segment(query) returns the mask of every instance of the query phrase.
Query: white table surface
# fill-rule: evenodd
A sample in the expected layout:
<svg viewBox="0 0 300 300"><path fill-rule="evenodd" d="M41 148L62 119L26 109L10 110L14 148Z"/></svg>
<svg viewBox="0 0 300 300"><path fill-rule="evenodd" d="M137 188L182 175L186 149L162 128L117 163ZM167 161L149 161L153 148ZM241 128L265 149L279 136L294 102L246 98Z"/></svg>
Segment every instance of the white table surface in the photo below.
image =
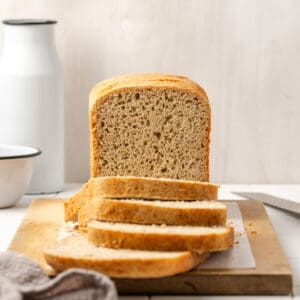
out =
<svg viewBox="0 0 300 300"><path fill-rule="evenodd" d="M270 296L266 297L260 296L210 296L153 296L149 297L145 296L126 296L119 297L123 300L172 300L220 300L239 299L243 300L278 299L295 299L300 300L300 217L283 211L278 209L266 206L267 212L269 216L283 248L288 258L293 271L294 283L294 297L289 296L285 297L281 296L274 297ZM69 196L79 189L82 184L66 184L64 191L60 193L30 196L26 195L15 207L6 209L0 209L0 251L6 250L25 213L28 206L33 198L50 197L60 197L64 198ZM300 185L233 185L225 184L220 187L219 199L243 199L242 197L232 194L231 191L241 191L262 192L289 199L295 200L300 202Z"/></svg>

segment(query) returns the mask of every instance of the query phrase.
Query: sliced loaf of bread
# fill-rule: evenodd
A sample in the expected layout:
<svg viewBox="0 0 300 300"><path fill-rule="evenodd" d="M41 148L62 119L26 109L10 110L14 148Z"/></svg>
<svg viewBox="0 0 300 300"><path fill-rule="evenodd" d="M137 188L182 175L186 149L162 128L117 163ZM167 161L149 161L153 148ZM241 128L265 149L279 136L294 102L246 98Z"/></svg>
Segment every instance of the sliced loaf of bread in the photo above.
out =
<svg viewBox="0 0 300 300"><path fill-rule="evenodd" d="M148 200L122 199L103 199L95 197L89 201L86 201L79 211L78 218L79 226L85 227L90 220L97 220L124 223L149 224L189 225L204 226L224 226L226 222L226 205L223 204L217 201L170 201Z"/></svg>
<svg viewBox="0 0 300 300"><path fill-rule="evenodd" d="M218 185L206 182L178 180L174 180L162 178L155 178L119 176L116 177L112 176L110 177L104 177L92 178L85 184L81 190L65 202L64 206L65 212L65 221L76 221L78 212L84 203L94 197L105 198L127 198L146 199L169 200L216 200L218 197Z"/></svg>
<svg viewBox="0 0 300 300"><path fill-rule="evenodd" d="M234 243L234 235L233 228L228 226L220 227L182 226L160 225L145 225L135 224L115 223L99 221L91 221L88 225L88 240L98 246L120 249L120 248L145 250L166 251L186 251L184 250L208 252L227 250Z"/></svg>
<svg viewBox="0 0 300 300"><path fill-rule="evenodd" d="M82 268L97 271L112 277L139 278L148 278L168 276L187 271L193 268L198 264L208 259L209 253L193 252L166 252L118 249L113 249L97 247L89 242L84 234L76 233L60 241L55 245L44 250L44 257L48 264L58 272L71 268Z"/></svg>
<svg viewBox="0 0 300 300"><path fill-rule="evenodd" d="M138 75L127 75L109 79L100 83L93 88L90 94L89 102L91 177L106 176L134 176L204 181L209 181L209 151L211 114L209 102L205 91L197 84L187 78L179 76L159 74L142 74Z"/></svg>

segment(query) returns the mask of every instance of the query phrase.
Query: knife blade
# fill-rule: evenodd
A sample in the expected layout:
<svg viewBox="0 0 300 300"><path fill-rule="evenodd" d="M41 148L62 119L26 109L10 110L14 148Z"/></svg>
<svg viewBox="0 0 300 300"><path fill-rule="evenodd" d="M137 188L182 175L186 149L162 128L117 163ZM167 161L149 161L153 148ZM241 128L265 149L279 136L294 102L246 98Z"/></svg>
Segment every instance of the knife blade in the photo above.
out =
<svg viewBox="0 0 300 300"><path fill-rule="evenodd" d="M300 203L299 203L295 201L278 197L268 194L264 193L248 192L232 192L232 193L246 198L249 199L262 201L264 204L284 210L295 213L300 215Z"/></svg>

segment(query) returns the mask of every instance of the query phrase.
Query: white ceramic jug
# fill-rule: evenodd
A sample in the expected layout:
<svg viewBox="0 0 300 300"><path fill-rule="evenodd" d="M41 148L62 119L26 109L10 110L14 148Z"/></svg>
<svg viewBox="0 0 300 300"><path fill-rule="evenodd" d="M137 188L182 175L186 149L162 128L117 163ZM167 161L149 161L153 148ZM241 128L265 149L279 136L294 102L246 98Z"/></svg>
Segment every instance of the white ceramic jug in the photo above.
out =
<svg viewBox="0 0 300 300"><path fill-rule="evenodd" d="M37 160L32 179L27 193L48 193L62 190L64 182L64 120L63 71L55 47L53 27L56 21L49 20L27 19L23 20L4 20L4 41L0 59L0 144L19 144L37 147L42 150L42 154Z"/></svg>

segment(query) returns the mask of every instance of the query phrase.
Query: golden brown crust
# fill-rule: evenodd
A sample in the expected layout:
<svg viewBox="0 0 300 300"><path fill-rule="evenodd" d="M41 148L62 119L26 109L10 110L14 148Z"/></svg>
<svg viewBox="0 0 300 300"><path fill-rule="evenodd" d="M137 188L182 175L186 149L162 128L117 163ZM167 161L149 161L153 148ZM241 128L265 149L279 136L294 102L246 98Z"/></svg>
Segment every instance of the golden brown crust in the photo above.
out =
<svg viewBox="0 0 300 300"><path fill-rule="evenodd" d="M65 202L65 221L76 221L78 212L85 202L88 201L94 197L105 198L131 198L146 199L169 200L216 200L218 197L218 190L219 186L214 184L202 182L152 178L132 177L99 177L95 178L91 178L88 183L85 184L81 190Z"/></svg>
<svg viewBox="0 0 300 300"><path fill-rule="evenodd" d="M91 90L89 98L89 109L90 131L90 157L91 177L98 177L96 163L97 159L97 155L96 151L97 147L97 141L95 137L96 133L95 131L96 125L93 116L95 106L100 104L107 100L112 93L119 93L123 91L137 89L160 89L164 91L169 90L175 90L192 94L207 107L208 112L208 129L206 139L207 137L206 151L206 172L207 172L205 181L209 181L209 147L211 124L211 110L208 98L204 90L197 84L186 77L167 74L152 74L133 74L125 75L108 79L99 83Z"/></svg>
<svg viewBox="0 0 300 300"><path fill-rule="evenodd" d="M61 256L51 253L45 253L44 255L46 260L49 265L59 272L72 268L82 268L97 271L111 277L120 278L153 278L169 276L188 271L193 268L199 263L206 260L210 253L204 253L199 255L195 253L184 252L181 257L166 259L161 259L143 260L138 258L134 261L126 260L108 260L98 261L86 259L74 258L70 256Z"/></svg>
<svg viewBox="0 0 300 300"><path fill-rule="evenodd" d="M72 221L72 222L76 222L78 217L78 212L81 207L82 207L86 200L91 198L89 186L89 182L83 185L83 186L80 190L80 191L76 193L67 200L64 203L64 216L65 222Z"/></svg>
<svg viewBox="0 0 300 300"><path fill-rule="evenodd" d="M93 198L82 206L78 214L78 218L79 226L85 227L90 220L99 220L112 222L125 223L148 224L190 225L199 226L224 226L226 222L226 207L225 205L212 208L197 206L188 208L172 206L156 206L154 201L152 205L148 205L150 201L125 201L113 199L105 199Z"/></svg>
<svg viewBox="0 0 300 300"><path fill-rule="evenodd" d="M111 177L103 177L91 178L89 182L90 189L93 196L100 196L103 198L125 198L146 199L169 200L216 200L218 197L218 185L206 182L191 181L177 180L158 178L134 177L126 176L125 177L119 176Z"/></svg>
<svg viewBox="0 0 300 300"><path fill-rule="evenodd" d="M72 268L82 268L97 271L109 276L117 278L151 278L169 276L187 271L193 268L198 264L204 261L209 257L209 253L184 252L168 257L158 257L154 255L151 257L140 257L137 255L134 257L125 257L121 255L102 255L101 247L97 251L97 255L89 255L89 248L96 246L92 246L86 241L82 241L87 237L76 235L69 238L69 245L67 248L68 251L60 251L60 244L65 242L61 241L53 247L44 250L44 255L45 259L49 265L59 272ZM81 240L80 248L78 252L78 241ZM81 248L87 249L86 254ZM77 252L83 253L79 255Z"/></svg>
<svg viewBox="0 0 300 300"><path fill-rule="evenodd" d="M101 228L101 226L97 226L98 221L93 221L88 224L88 240L98 246L113 248L118 249L122 248L127 249L132 249L162 251L183 251L187 250L192 251L222 251L227 249L234 244L234 232L232 227L227 226L225 231L221 233L212 233L208 231L208 233L199 235L188 235L168 233L160 234L148 232L146 233L120 230L112 228Z"/></svg>
<svg viewBox="0 0 300 300"><path fill-rule="evenodd" d="M207 101L209 107L209 102L206 94L204 90L197 84L191 80L186 77L169 74L148 73L150 74L129 74L116 77L105 80L99 83L91 90L89 98L89 110L91 111L98 100L103 101L108 94L113 93L122 89L143 88L149 88L158 87L166 89L170 88L174 88L185 91L191 92L198 95L203 101Z"/></svg>

